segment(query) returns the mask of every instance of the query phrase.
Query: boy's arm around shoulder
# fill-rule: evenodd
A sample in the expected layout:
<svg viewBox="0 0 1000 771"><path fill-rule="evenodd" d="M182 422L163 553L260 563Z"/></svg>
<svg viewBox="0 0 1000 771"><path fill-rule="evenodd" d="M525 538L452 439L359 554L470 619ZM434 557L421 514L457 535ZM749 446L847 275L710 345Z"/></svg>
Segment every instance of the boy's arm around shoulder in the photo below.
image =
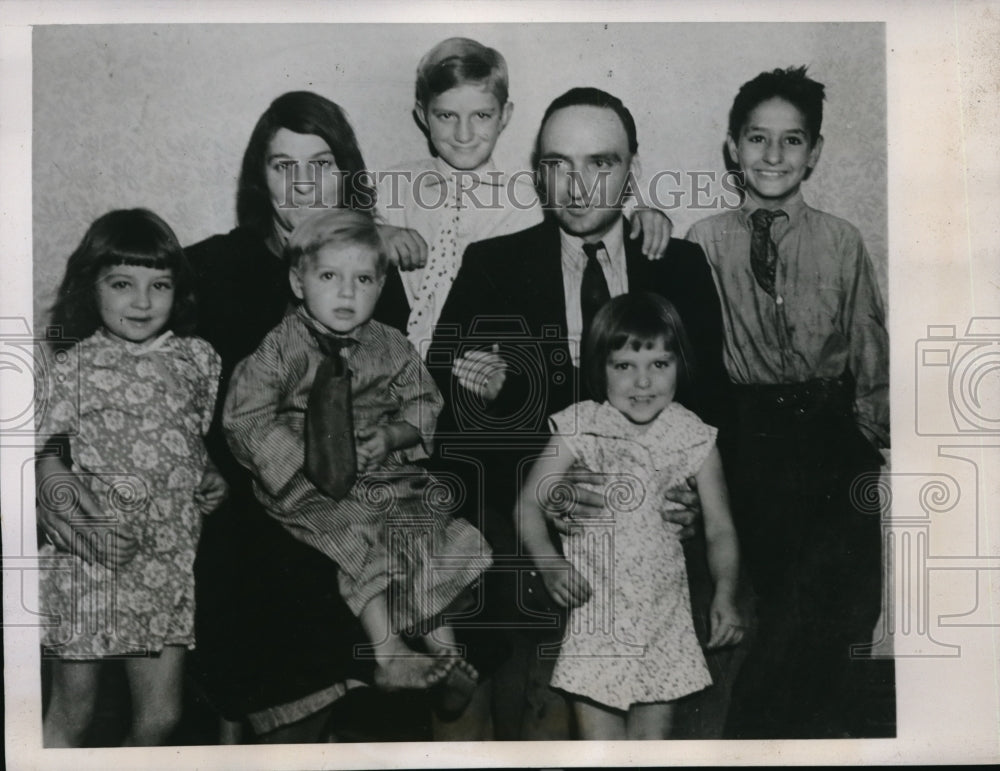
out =
<svg viewBox="0 0 1000 771"><path fill-rule="evenodd" d="M266 336L259 348L255 352L238 364L231 379L223 410L223 428L232 453L242 465L249 469L268 493L277 497L304 465L304 443L302 435L281 418L279 412L282 396L282 359L278 333L280 326Z"/></svg>

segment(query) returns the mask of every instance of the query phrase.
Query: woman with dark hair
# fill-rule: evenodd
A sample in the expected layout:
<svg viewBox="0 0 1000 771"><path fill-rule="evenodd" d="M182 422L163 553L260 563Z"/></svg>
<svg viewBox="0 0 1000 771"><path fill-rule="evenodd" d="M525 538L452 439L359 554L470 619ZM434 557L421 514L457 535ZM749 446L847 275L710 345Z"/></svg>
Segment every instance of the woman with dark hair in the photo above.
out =
<svg viewBox="0 0 1000 771"><path fill-rule="evenodd" d="M284 192L286 183L285 166L278 167L279 173L273 174L273 140L282 130L313 137L318 148L321 140L332 159L334 182L342 181L336 205L371 211L375 201L375 193L353 131L343 111L334 103L311 92L299 91L287 93L277 98L259 119L252 133L243 157L237 197L237 219L240 226L247 227L266 239L272 239L277 227L289 234L299 215L308 216L308 212L276 203ZM315 168L310 172L300 169L307 177L320 172L331 172L329 159L320 155L307 160ZM331 200L318 195L323 182L313 177L319 185L313 198L329 204ZM272 187L276 181L280 186L276 189Z"/></svg>
<svg viewBox="0 0 1000 771"><path fill-rule="evenodd" d="M205 528L196 565L198 646L192 671L218 710L231 722L247 717L261 742L307 742L321 740L332 703L344 693L349 681L369 679L371 662L354 660L353 646L365 639L357 621L338 594L337 564L299 541L265 513L253 494L250 474L235 461L221 433L221 398L209 438L209 449L231 486L230 501ZM340 106L311 92L289 92L275 99L256 123L244 155L237 198L237 227L229 233L215 236L186 249L199 279L199 333L215 346L224 361L220 393L225 393L235 365L256 349L268 331L280 322L292 298L287 267L281 257L287 236L301 220L330 205L370 210L375 198L353 130Z"/></svg>

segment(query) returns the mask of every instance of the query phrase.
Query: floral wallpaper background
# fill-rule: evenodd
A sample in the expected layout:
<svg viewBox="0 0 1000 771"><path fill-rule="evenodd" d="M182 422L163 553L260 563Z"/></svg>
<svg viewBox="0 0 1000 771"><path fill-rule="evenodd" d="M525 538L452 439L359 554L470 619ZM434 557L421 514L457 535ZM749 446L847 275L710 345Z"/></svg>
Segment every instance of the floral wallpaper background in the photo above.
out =
<svg viewBox="0 0 1000 771"><path fill-rule="evenodd" d="M718 211L719 199L733 200L720 183L728 111L739 85L764 70L802 64L827 88L822 159L803 189L808 203L854 222L863 234L885 293L888 267L885 30L881 23L650 23L601 24L518 24L94 25L34 27L32 42L34 322L43 325L68 257L93 219L113 208L146 206L167 219L185 246L234 227L236 182L241 158L254 123L273 98L288 90L313 90L339 103L348 113L369 168L380 169L428 155L427 144L412 116L415 68L421 56L438 41L458 34L497 48L507 58L514 114L494 153L499 167L509 171L528 169L532 145L544 108L554 97L575 85L594 85L619 96L636 116L643 183L657 178L660 200L681 236L695 221Z"/></svg>

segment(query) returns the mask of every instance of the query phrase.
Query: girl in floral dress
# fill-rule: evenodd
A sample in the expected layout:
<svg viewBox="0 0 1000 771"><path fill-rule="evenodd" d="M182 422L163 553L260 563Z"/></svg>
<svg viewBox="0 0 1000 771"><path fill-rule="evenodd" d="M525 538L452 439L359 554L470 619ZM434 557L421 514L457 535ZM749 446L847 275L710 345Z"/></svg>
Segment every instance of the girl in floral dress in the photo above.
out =
<svg viewBox="0 0 1000 771"><path fill-rule="evenodd" d="M61 337L45 355L44 392L37 401L36 420L40 441L56 435L68 435L72 473L83 479L101 506L102 519L76 523L76 544L45 545L41 548L40 597L45 618L42 639L44 656L53 657L51 695L43 726L45 747L79 746L95 711L99 668L110 658L123 658L131 695L132 719L126 745L164 744L180 716L184 653L194 646L194 557L203 515L213 510L226 495L226 484L208 459L203 441L213 413L220 369L219 357L206 341L189 335L195 322L192 279L184 254L171 228L152 212L136 209L110 212L95 221L69 259L51 318ZM137 544L136 556L116 570L81 558L83 539L104 538L116 530ZM59 478L46 480L38 494L59 500Z"/></svg>
<svg viewBox="0 0 1000 771"><path fill-rule="evenodd" d="M615 297L596 314L586 341L583 362L591 393L602 401L582 401L550 417L553 434L548 450L534 466L524 486L516 514L522 541L536 562L547 589L559 605L573 608L550 684L569 693L582 739L664 739L670 736L674 700L712 684L693 626L684 556L678 526L664 521L660 512L669 505L662 493L694 476L703 512L709 563L715 585L710 614L710 648L739 643L745 623L735 603L739 552L713 429L673 399L690 385L690 358L680 317L669 301L648 292ZM540 501L551 500L552 487L574 464L605 476L606 516L575 523L563 541L563 557L551 541Z"/></svg>

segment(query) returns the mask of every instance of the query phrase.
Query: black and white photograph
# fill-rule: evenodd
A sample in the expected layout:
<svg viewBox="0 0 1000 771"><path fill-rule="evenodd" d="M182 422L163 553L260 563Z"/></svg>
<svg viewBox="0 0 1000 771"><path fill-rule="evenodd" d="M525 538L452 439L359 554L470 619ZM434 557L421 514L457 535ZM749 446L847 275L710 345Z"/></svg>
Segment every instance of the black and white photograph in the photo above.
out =
<svg viewBox="0 0 1000 771"><path fill-rule="evenodd" d="M805 5L688 4L238 3L195 11L175 6L4 2L2 105L2 444L6 755L13 767L413 767L998 761L996 468L1000 458L1000 279L996 257L998 62L990 36L1000 32L996 3Z"/></svg>

